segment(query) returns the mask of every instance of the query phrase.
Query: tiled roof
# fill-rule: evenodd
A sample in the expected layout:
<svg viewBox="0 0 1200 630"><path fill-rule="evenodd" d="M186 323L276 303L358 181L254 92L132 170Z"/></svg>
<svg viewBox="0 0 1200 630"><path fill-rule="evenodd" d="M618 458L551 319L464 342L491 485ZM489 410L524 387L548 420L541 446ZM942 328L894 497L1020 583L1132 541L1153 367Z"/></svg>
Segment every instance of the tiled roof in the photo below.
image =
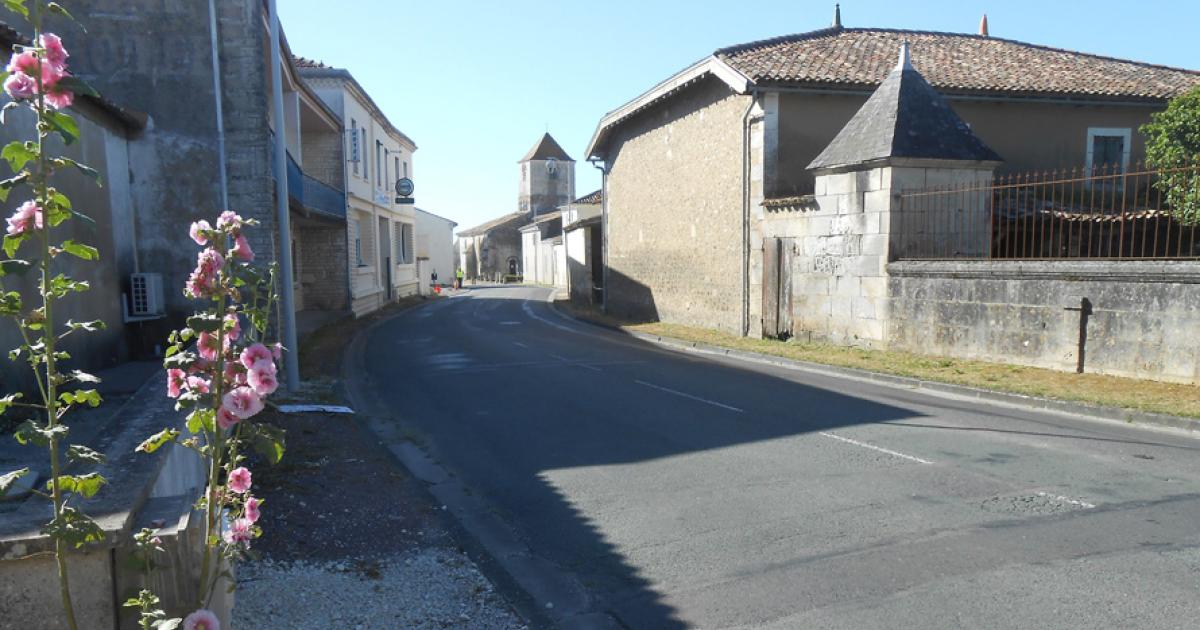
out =
<svg viewBox="0 0 1200 630"><path fill-rule="evenodd" d="M293 56L294 65L298 68L328 68L329 66L320 61L310 59L298 56Z"/></svg>
<svg viewBox="0 0 1200 630"><path fill-rule="evenodd" d="M593 192L578 198L573 201L572 204L585 205L597 205L602 203L602 190L597 190Z"/></svg>
<svg viewBox="0 0 1200 630"><path fill-rule="evenodd" d="M566 161L573 161L565 151L553 138L549 133L545 133L541 139L534 145L520 161L523 162L533 160L546 160L550 159Z"/></svg>
<svg viewBox="0 0 1200 630"><path fill-rule="evenodd" d="M458 231L456 235L464 237L480 235L499 227L515 227L517 223L522 222L527 219L528 213L521 211L507 214L484 223L467 229ZM509 222L514 225L508 226Z"/></svg>
<svg viewBox="0 0 1200 630"><path fill-rule="evenodd" d="M1168 99L1200 84L1200 72L1082 53L987 36L923 31L832 27L825 29L739 45L718 50L715 55L758 85L796 85L855 88L873 87L882 82L894 64L896 50L903 41L910 42L913 64L940 92L1063 96L1150 100Z"/></svg>
<svg viewBox="0 0 1200 630"><path fill-rule="evenodd" d="M1002 161L1001 157L980 140L945 101L910 64L908 47L902 44L899 63L824 150L808 165L808 169L829 168L866 163L887 158L915 158L976 161Z"/></svg>

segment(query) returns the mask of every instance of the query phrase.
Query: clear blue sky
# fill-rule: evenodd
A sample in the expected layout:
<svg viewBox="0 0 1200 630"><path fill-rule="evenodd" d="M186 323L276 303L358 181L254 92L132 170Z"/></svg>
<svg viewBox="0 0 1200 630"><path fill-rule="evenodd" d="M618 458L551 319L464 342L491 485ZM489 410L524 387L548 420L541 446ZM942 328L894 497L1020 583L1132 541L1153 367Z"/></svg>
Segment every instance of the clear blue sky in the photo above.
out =
<svg viewBox="0 0 1200 630"><path fill-rule="evenodd" d="M584 161L583 151L600 117L666 77L723 46L826 27L832 22L833 2L802 0L695 0L672 2L649 0L418 0L278 0L284 28L294 53L350 70L394 123L417 143L414 177L418 206L458 221L460 230L515 210L519 172L516 162L547 129L579 163L577 193L583 195L599 187L599 173ZM981 15L987 12L992 36L1200 70L1200 2L1193 0L937 0L931 1L843 0L843 24L848 27L882 27L975 33Z"/></svg>

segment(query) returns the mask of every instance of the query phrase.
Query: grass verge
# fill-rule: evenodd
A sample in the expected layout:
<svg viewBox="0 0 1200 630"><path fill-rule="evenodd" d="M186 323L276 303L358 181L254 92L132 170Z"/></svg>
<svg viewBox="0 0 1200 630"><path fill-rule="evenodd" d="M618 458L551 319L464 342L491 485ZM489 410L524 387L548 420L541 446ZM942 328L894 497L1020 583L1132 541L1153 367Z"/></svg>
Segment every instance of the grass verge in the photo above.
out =
<svg viewBox="0 0 1200 630"><path fill-rule="evenodd" d="M1079 374L1040 368L925 355L889 350L872 350L827 344L745 338L718 331L665 323L630 323L559 300L555 306L577 318L626 331L650 334L674 339L822 364L1004 392L1148 412L1200 418L1200 388L1195 386L1087 373Z"/></svg>

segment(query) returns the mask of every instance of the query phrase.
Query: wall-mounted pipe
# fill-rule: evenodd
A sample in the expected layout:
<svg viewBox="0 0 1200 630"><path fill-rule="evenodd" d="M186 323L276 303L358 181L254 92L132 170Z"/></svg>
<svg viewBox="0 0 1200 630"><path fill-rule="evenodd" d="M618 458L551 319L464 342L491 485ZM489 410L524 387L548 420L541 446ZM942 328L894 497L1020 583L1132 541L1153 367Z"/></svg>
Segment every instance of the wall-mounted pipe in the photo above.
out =
<svg viewBox="0 0 1200 630"><path fill-rule="evenodd" d="M221 207L222 211L229 209L225 136L223 113L223 96L219 55L219 42L215 4L215 0L209 0L209 16L212 60L211 61L214 90L214 101L216 117L217 145Z"/></svg>

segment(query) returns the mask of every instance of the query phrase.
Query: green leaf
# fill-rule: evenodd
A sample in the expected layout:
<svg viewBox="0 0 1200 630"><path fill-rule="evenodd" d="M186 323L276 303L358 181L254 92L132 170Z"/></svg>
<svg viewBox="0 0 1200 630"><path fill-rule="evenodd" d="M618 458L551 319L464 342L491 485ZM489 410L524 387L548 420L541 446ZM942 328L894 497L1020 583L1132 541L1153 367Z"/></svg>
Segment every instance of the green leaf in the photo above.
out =
<svg viewBox="0 0 1200 630"><path fill-rule="evenodd" d="M30 469L26 467L0 476L0 497L4 497L15 483L20 478L30 473Z"/></svg>
<svg viewBox="0 0 1200 630"><path fill-rule="evenodd" d="M69 158L63 157L55 158L55 164L60 165L71 166L95 180L98 185L102 185L102 178L99 172L95 169Z"/></svg>
<svg viewBox="0 0 1200 630"><path fill-rule="evenodd" d="M67 240L60 245L61 249L83 260L97 260L99 257L99 251L94 247L71 240Z"/></svg>
<svg viewBox="0 0 1200 630"><path fill-rule="evenodd" d="M20 246L27 238L28 234L23 233L19 235L5 235L3 243L3 250L10 259L14 257L16 252Z"/></svg>
<svg viewBox="0 0 1200 630"><path fill-rule="evenodd" d="M62 89L68 90L74 93L78 96L84 96L99 97L100 95L90 84L76 76L67 76L60 79L56 86Z"/></svg>
<svg viewBox="0 0 1200 630"><path fill-rule="evenodd" d="M102 320L94 320L86 322L75 322L72 320L68 320L65 324L66 327L72 330L84 330L88 332L95 332L106 329L106 323ZM76 372L79 374L86 374L81 372ZM98 378L93 382L99 382Z"/></svg>
<svg viewBox="0 0 1200 630"><path fill-rule="evenodd" d="M222 327L224 319L211 314L199 314L188 317L187 322L188 327L198 332L206 332L213 333L218 331Z"/></svg>
<svg viewBox="0 0 1200 630"><path fill-rule="evenodd" d="M9 407L13 405L17 399L18 399L24 396L20 393L12 393L0 398L0 414L5 413Z"/></svg>
<svg viewBox="0 0 1200 630"><path fill-rule="evenodd" d="M173 618L171 619L166 619L154 622L151 627L156 630L177 630L180 626L183 620L180 618Z"/></svg>
<svg viewBox="0 0 1200 630"><path fill-rule="evenodd" d="M49 2L45 7L52 13L65 17L76 24L86 34L87 32L83 25L76 20L62 5L57 2Z"/></svg>
<svg viewBox="0 0 1200 630"><path fill-rule="evenodd" d="M4 0L5 7L10 11L18 14L27 19L29 16L29 11L25 4L25 0Z"/></svg>
<svg viewBox="0 0 1200 630"><path fill-rule="evenodd" d="M198 434L202 431L212 432L215 431L215 413L211 408L194 409L188 416L186 425L189 431L194 434Z"/></svg>
<svg viewBox="0 0 1200 630"><path fill-rule="evenodd" d="M73 507L69 506L64 506L60 514L43 528L43 533L74 545L80 547L89 542L96 542L104 540L105 536L104 532L96 523Z"/></svg>
<svg viewBox="0 0 1200 630"><path fill-rule="evenodd" d="M22 273L28 270L31 265L29 261L18 259L9 259L0 261L0 277L4 277L11 273Z"/></svg>
<svg viewBox="0 0 1200 630"><path fill-rule="evenodd" d="M15 291L10 291L0 295L0 315L11 316L20 314L23 307L23 303L20 294Z"/></svg>
<svg viewBox="0 0 1200 630"><path fill-rule="evenodd" d="M24 171L12 177L4 180L0 180L0 201L6 201L11 191L17 186L27 181L30 177L30 173Z"/></svg>
<svg viewBox="0 0 1200 630"><path fill-rule="evenodd" d="M95 471L84 475L59 475L58 480L58 487L61 492L68 492L81 495L86 498L92 498L107 481ZM54 488L54 480L50 479L46 485L47 490L52 492Z"/></svg>
<svg viewBox="0 0 1200 630"><path fill-rule="evenodd" d="M104 455L88 447L81 445L71 445L67 448L66 455L69 461L76 462L88 462L96 464L103 464L106 460Z"/></svg>
<svg viewBox="0 0 1200 630"><path fill-rule="evenodd" d="M44 113L44 119L50 127L62 137L65 144L69 145L75 142L80 136L77 124L73 118L64 112L51 110Z"/></svg>
<svg viewBox="0 0 1200 630"><path fill-rule="evenodd" d="M97 391L93 390L78 390L71 392L64 392L59 395L59 399L64 403L69 405L78 404L86 404L91 407L97 407L102 401L101 397Z"/></svg>
<svg viewBox="0 0 1200 630"><path fill-rule="evenodd" d="M285 431L281 428L265 423L254 423L251 438L254 450L269 461L273 465L281 461L285 451Z"/></svg>
<svg viewBox="0 0 1200 630"><path fill-rule="evenodd" d="M49 194L52 205L68 210L71 210L72 204L68 197L64 194L55 189L49 189Z"/></svg>
<svg viewBox="0 0 1200 630"><path fill-rule="evenodd" d="M28 162L38 159L38 149L36 144L30 141L18 141L11 142L0 150L0 157L8 162L13 173L19 173Z"/></svg>
<svg viewBox="0 0 1200 630"><path fill-rule="evenodd" d="M152 453L167 444L175 441L179 435L179 431L174 429L165 429L143 441L135 450L137 452Z"/></svg>

